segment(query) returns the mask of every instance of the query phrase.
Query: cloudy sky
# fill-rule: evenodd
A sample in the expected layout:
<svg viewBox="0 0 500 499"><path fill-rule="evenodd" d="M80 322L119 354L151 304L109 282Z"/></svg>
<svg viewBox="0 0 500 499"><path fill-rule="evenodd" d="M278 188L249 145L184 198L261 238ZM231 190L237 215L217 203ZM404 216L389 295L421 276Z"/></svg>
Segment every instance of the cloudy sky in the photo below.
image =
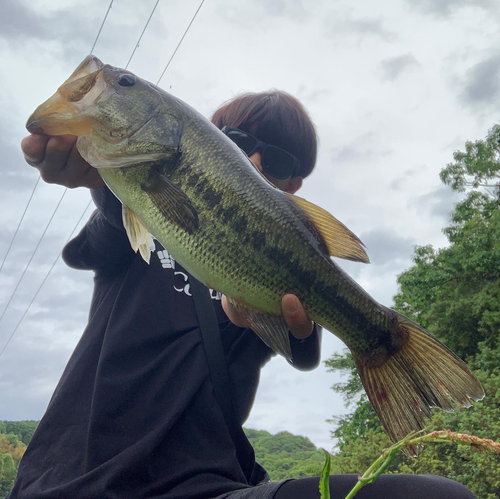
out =
<svg viewBox="0 0 500 499"><path fill-rule="evenodd" d="M442 231L459 196L440 183L438 173L452 158L453 150L463 149L465 141L482 138L498 119L497 104L500 92L499 6L494 0L386 0L382 2L335 0L206 0L159 86L189 103L207 117L224 101L244 91L260 91L278 87L301 99L316 123L320 144L317 169L301 190L301 195L328 210L362 238L373 263L344 265L351 275L381 303L390 306L397 289L396 276L410 266L414 245L446 245ZM4 256L39 175L24 163L19 148L27 118L39 103L47 99L90 51L109 3L95 0L2 0L0 7L1 103L0 124L0 262ZM40 419L70 355L85 326L92 289L92 274L66 269L59 260L0 359L0 419ZM90 195L84 189L67 192L33 258L33 252L65 189L40 182L0 276L0 314L12 299L0 323L0 351L4 347L88 203ZM246 426L275 432L286 430L309 437L316 445L331 448L329 417L347 412L342 401L329 387L340 379L322 366L310 373L298 373L280 358L265 367L255 407ZM201 0L161 0L128 69L156 83ZM125 67L156 1L115 0L94 51L105 63ZM322 360L344 348L332 334L324 333ZM31 258L22 282L17 284Z"/></svg>

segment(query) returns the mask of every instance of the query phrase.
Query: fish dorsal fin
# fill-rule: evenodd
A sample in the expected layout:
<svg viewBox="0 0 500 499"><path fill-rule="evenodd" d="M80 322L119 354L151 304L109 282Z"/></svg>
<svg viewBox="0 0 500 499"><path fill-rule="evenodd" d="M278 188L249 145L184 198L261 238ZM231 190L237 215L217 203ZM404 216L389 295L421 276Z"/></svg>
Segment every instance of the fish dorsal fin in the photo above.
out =
<svg viewBox="0 0 500 499"><path fill-rule="evenodd" d="M251 329L260 337L262 341L274 351L284 357L288 362L292 363L292 357L288 327L282 315L275 315L267 314L254 310L239 302L228 297L230 303L247 321L250 325Z"/></svg>
<svg viewBox="0 0 500 499"><path fill-rule="evenodd" d="M331 256L353 261L365 263L369 263L369 259L364 249L364 245L358 237L343 224L324 209L304 199L289 193L285 193L307 216L322 236L327 246L330 257Z"/></svg>
<svg viewBox="0 0 500 499"><path fill-rule="evenodd" d="M149 176L148 182L141 185L144 192L148 195L155 206L168 221L175 224L190 234L193 234L198 228L198 214L196 209L187 195L175 184L156 170L152 170Z"/></svg>
<svg viewBox="0 0 500 499"><path fill-rule="evenodd" d="M154 242L151 235L139 220L133 211L125 205L122 205L122 213L123 223L127 233L132 248L135 252L139 251L143 259L149 264L150 260L150 254L154 249Z"/></svg>

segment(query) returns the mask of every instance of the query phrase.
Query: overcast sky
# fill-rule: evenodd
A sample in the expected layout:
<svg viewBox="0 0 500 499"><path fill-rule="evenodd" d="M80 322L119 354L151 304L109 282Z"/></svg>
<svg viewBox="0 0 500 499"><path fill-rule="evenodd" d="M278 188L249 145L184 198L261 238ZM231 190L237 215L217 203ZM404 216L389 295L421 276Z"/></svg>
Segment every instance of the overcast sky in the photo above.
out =
<svg viewBox="0 0 500 499"><path fill-rule="evenodd" d="M381 303L390 306L397 289L396 276L410 266L414 245L446 246L442 231L459 196L440 183L438 173L452 158L453 150L463 149L466 140L481 139L498 119L497 105L500 95L499 7L495 0L357 0L206 0L159 86L187 102L207 117L224 101L242 92L279 88L300 98L316 123L320 144L317 168L299 194L328 210L363 239L372 263L343 265L353 277ZM90 51L109 3L95 0L2 0L0 5L1 103L0 124L0 261L2 260L39 175L23 161L18 144L26 133L25 122L35 107L48 98ZM92 289L92 274L68 269L59 260L0 360L0 419L39 419L85 326ZM286 430L309 437L316 445L331 449L330 431L334 428L324 420L346 412L341 399L329 387L340 379L322 366L310 373L298 373L280 358L265 366L253 412L245 426L275 432ZM83 189L67 192L0 324L0 351L6 343L89 201L89 193ZM201 0L161 0L128 69L156 83ZM60 198L65 189L40 183L0 276L0 314L12 294ZM115 0L94 51L103 62L124 68L156 1ZM343 349L342 343L329 333L324 334L322 360Z"/></svg>

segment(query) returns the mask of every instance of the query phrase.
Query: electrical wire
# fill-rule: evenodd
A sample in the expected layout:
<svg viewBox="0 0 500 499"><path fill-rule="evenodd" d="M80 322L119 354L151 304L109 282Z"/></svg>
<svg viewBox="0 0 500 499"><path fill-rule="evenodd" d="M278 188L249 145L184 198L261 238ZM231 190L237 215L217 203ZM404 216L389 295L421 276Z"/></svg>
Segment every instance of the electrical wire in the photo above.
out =
<svg viewBox="0 0 500 499"><path fill-rule="evenodd" d="M17 235L22 222L29 206L33 197L40 180L39 176L32 192L27 204L22 215L10 244L0 267L0 273L2 270L8 255L9 254L14 241ZM100 36L101 32L111 8L114 0L111 0L109 6L99 30L95 40L92 46L90 53L92 53Z"/></svg>
<svg viewBox="0 0 500 499"><path fill-rule="evenodd" d="M37 244L19 280L18 280L17 284L8 301L0 317L0 321L2 320L16 292L22 280L42 241L61 203L67 192L67 189L65 189L58 203Z"/></svg>
<svg viewBox="0 0 500 499"><path fill-rule="evenodd" d="M205 0L202 0L199 6L189 24L182 37L172 55L161 75L156 84L157 86L164 75L170 64L181 44L190 28Z"/></svg>
<svg viewBox="0 0 500 499"><path fill-rule="evenodd" d="M13 237L0 267L0 273L2 269L9 254L14 241L18 233L20 227L33 197L40 180L39 176L30 197L19 222ZM102 22L99 30L95 40L92 46L90 53L92 53L96 45L99 38L104 25L114 0L111 0L109 6Z"/></svg>
<svg viewBox="0 0 500 499"><path fill-rule="evenodd" d="M54 268L62 254L61 252L54 261L51 267L41 283L38 288L35 294L32 298L28 306L19 320L13 331L4 346L0 352L0 358L9 344L18 329L24 318L27 314L31 306ZM88 204L75 226L69 237L66 242L66 244L70 241L72 237L79 225L84 216L87 212L92 202L92 199Z"/></svg>
<svg viewBox="0 0 500 499"><path fill-rule="evenodd" d="M0 267L0 272L2 271L3 267L18 233L20 227L33 197L40 180L39 176L34 187L27 204L25 208L21 218L18 224L12 239Z"/></svg>
<svg viewBox="0 0 500 499"><path fill-rule="evenodd" d="M0 321L2 320L18 288L44 236L47 231L49 226L55 215L68 189L66 188L63 193L43 233L34 250L28 263L23 272L0 317ZM91 49L90 53L92 53L96 45L101 33L111 8L114 0L111 0L105 15ZM29 204L39 182L39 178L28 202L28 206ZM27 205L21 219L18 225L18 229L26 212L28 207ZM14 237L17 235L17 229ZM11 250L9 245L9 249L7 253ZM6 257L5 258L2 267L3 267Z"/></svg>
<svg viewBox="0 0 500 499"><path fill-rule="evenodd" d="M1 321L12 300L14 295L18 288L39 246L67 191L66 188L62 196L43 233L34 251L3 312L0 318ZM61 254L59 254L41 284L11 335L0 353L1 356L10 342L35 299L57 262ZM198 14L205 0L202 0L185 31L168 62L160 77L157 82L157 86L163 77ZM128 67L136 51L154 13L160 0L157 0L142 32L127 63L126 68ZM90 52L92 54L96 45L114 0L111 0L104 18ZM70 236L71 238L78 225L90 206L90 201Z"/></svg>
<svg viewBox="0 0 500 499"><path fill-rule="evenodd" d="M125 65L125 69L127 69L137 49L138 48L143 35L146 30L153 15L159 2L159 0L157 0L150 15L142 32L137 42L129 59L126 66Z"/></svg>
<svg viewBox="0 0 500 499"><path fill-rule="evenodd" d="M92 54L99 38L104 25L107 18L110 10L112 6L114 0L111 0L108 8L101 25L95 40L93 44L91 49L90 54Z"/></svg>

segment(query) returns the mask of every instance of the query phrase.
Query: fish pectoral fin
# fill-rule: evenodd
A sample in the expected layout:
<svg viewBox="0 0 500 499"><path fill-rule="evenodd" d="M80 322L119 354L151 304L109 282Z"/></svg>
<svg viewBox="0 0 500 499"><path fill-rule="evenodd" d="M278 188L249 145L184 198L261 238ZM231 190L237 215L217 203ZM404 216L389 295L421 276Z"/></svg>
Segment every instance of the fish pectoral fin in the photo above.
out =
<svg viewBox="0 0 500 499"><path fill-rule="evenodd" d="M322 208L304 199L289 193L285 193L306 215L310 219L325 241L330 256L365 263L370 263L368 255L367 255L362 242L357 236L331 214Z"/></svg>
<svg viewBox="0 0 500 499"><path fill-rule="evenodd" d="M256 311L235 300L228 298L231 304L247 321L250 325L251 329L260 337L262 341L274 351L284 357L288 362L293 363L289 335L289 329L282 315L271 315Z"/></svg>
<svg viewBox="0 0 500 499"><path fill-rule="evenodd" d="M143 259L149 264L150 260L150 254L154 249L154 242L151 235L139 220L134 212L125 205L122 205L122 215L123 223L127 233L132 248L135 252L139 251Z"/></svg>
<svg viewBox="0 0 500 499"><path fill-rule="evenodd" d="M193 234L198 228L198 214L194 206L189 198L177 185L155 170L151 170L149 177L148 182L141 185L142 189L150 198L156 207L168 221L175 224L190 234Z"/></svg>

